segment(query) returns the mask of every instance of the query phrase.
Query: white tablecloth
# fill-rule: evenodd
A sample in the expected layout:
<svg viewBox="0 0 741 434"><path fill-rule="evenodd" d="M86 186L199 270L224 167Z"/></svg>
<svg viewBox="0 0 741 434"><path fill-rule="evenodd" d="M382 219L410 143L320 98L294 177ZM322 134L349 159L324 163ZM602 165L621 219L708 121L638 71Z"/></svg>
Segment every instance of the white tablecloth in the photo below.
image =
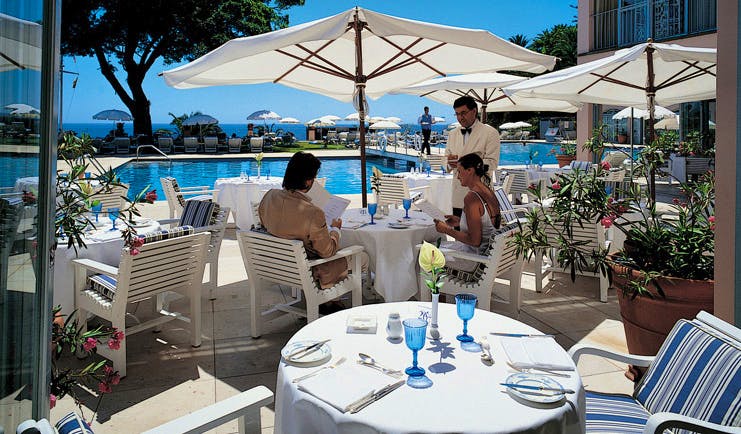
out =
<svg viewBox="0 0 741 434"><path fill-rule="evenodd" d="M216 180L214 187L218 192L216 200L219 204L230 208L233 214L237 228L244 230L249 230L253 223L253 216L252 203L260 201L263 195L263 191L282 188L282 184L283 178L271 176L269 180L264 174L259 178L252 176L249 180L240 178L220 178Z"/></svg>
<svg viewBox="0 0 741 434"><path fill-rule="evenodd" d="M415 173L406 172L398 174L408 179L408 184L410 188L430 185L430 195L427 199L446 214L452 214L452 186L453 182L459 182L449 174L444 175L433 173L428 178L426 173Z"/></svg>
<svg viewBox="0 0 741 434"><path fill-rule="evenodd" d="M480 354L463 351L455 337L462 329L462 321L457 318L454 304L440 303L439 322L442 338L440 342L428 341L418 355L419 364L434 384L428 389L413 389L405 385L356 414L342 413L328 404L298 389L292 379L317 369L291 366L281 362L278 369L275 409L275 433L399 433L412 432L511 433L583 433L585 429L585 394L577 371L566 371L570 378L552 377L564 387L574 389L578 393L566 395L567 399L554 404L530 404L511 397L499 383L515 372L506 365L507 358L498 337L488 336L495 363L489 367L481 362ZM392 343L386 339L385 328L389 311L399 311L403 319L416 316L420 308L431 303L405 302L361 306L323 317L305 326L292 337L291 341L314 339L331 339L332 361L344 355L350 364L356 362L359 351L373 356L377 362L394 369L402 369L411 365L412 354L404 342ZM477 309L469 324L469 333L477 338L489 332L538 333L535 329L508 317ZM376 334L347 334L345 324L349 314L376 314L379 329Z"/></svg>
<svg viewBox="0 0 741 434"><path fill-rule="evenodd" d="M89 258L113 266L118 267L123 246L123 241L120 231L109 231L111 224L107 216L103 215L99 218L98 230L91 234L85 240L87 248L78 248L76 255L74 248L67 248L67 239L58 240L58 247L55 253L53 305L61 305L63 314L70 314L74 308L74 269L71 260ZM138 234L147 234L160 228L159 222L152 220L146 226L135 228ZM124 228L123 223L117 222L117 228Z"/></svg>
<svg viewBox="0 0 741 434"><path fill-rule="evenodd" d="M341 246L362 245L370 258L369 265L371 271L375 272L374 289L387 301L405 301L417 293L417 274L414 267L417 262L413 247L425 240L433 241L442 236L436 231L431 218L422 212L410 210L411 222L416 223L408 228L400 229L395 229L388 226L389 223L398 223L405 213L403 209L392 209L389 216L384 216L376 220L376 225L369 225L356 229L350 229L351 226L370 221L370 215L360 215L360 209L348 209L342 216L343 222Z"/></svg>

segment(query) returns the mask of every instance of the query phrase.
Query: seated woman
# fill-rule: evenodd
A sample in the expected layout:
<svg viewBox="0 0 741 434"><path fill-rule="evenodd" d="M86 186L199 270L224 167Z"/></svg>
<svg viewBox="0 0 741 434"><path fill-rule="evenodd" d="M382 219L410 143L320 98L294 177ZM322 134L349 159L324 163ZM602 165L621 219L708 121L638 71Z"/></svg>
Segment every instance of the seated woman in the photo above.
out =
<svg viewBox="0 0 741 434"><path fill-rule="evenodd" d="M469 191L464 198L464 205L462 216L446 215L446 221L435 220L435 225L438 232L451 236L456 241L443 243L441 247L477 254L485 254L488 247L486 241L501 224L501 216L498 201L493 190L489 187L491 180L488 175L489 168L478 154L470 153L458 159L458 166L457 177L462 186L467 187ZM464 271L472 271L477 263L457 259L447 263L452 268ZM461 230L456 229L459 225Z"/></svg>
<svg viewBox="0 0 741 434"><path fill-rule="evenodd" d="M279 238L302 240L310 259L332 257L340 248L340 229L342 225L342 219L334 219L328 228L323 210L312 203L310 198L306 195L313 185L321 164L320 160L310 153L296 152L288 163L283 180L283 190L273 189L266 193L259 206L259 214L262 224L269 233ZM312 270L314 278L318 280L322 288L329 288L346 277L350 265L345 257L315 266ZM368 260L366 254L362 260L365 270Z"/></svg>

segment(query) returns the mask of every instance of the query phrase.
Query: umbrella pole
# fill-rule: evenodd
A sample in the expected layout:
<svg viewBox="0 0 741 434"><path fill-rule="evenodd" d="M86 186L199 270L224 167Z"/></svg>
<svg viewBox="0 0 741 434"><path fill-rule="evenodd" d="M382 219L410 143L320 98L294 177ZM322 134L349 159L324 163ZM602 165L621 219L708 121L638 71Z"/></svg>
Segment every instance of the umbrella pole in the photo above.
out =
<svg viewBox="0 0 741 434"><path fill-rule="evenodd" d="M634 161L634 153L633 130L634 127L633 122L634 108L631 105L630 120L629 118L630 151L630 182L632 186L633 181Z"/></svg>
<svg viewBox="0 0 741 434"><path fill-rule="evenodd" d="M361 169L362 206L366 207L368 202L367 199L367 186L365 136L365 129L364 125L365 117L365 97L364 93L366 78L363 74L362 52L361 33L363 25L359 20L357 6L354 17L355 42L356 54L356 72L355 83L358 94L357 102L358 102L359 125L360 145Z"/></svg>
<svg viewBox="0 0 741 434"><path fill-rule="evenodd" d="M486 111L487 105L482 103L481 110L480 118L481 122L485 124L487 120L487 113Z"/></svg>
<svg viewBox="0 0 741 434"><path fill-rule="evenodd" d="M647 81L647 102L649 115L648 134L648 143L652 144L654 139L655 97L655 91L653 61L653 48L650 44L646 49L647 59L647 70L648 74ZM650 195L651 204L656 203L656 178L655 168L652 164L649 183L650 183Z"/></svg>

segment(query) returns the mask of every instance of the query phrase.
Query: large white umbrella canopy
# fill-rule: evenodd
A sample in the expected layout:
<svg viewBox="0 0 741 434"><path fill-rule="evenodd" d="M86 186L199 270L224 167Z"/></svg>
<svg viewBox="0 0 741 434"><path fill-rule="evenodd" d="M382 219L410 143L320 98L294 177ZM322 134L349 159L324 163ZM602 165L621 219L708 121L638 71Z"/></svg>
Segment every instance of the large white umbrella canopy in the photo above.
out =
<svg viewBox="0 0 741 434"><path fill-rule="evenodd" d="M617 120L629 118L632 116L634 118L649 118L649 114L648 110L632 107L627 107L614 114L612 117L613 120ZM668 117L677 116L674 112L662 106L656 105L654 111L654 119L662 119Z"/></svg>
<svg viewBox="0 0 741 434"><path fill-rule="evenodd" d="M366 108L366 97L377 98L393 89L409 85L420 80L448 74L479 72L497 69L541 72L554 66L556 58L531 51L482 30L465 29L394 17L356 7L333 16L264 34L231 40L195 61L163 73L166 84L178 88L192 88L219 85L252 84L272 82L332 97L341 101L352 101L359 114L362 192L363 204L367 203L364 121Z"/></svg>
<svg viewBox="0 0 741 434"><path fill-rule="evenodd" d="M95 120L101 120L126 121L133 121L133 117L128 113L124 111L115 109L111 109L107 110L104 110L97 113L91 117Z"/></svg>
<svg viewBox="0 0 741 434"><path fill-rule="evenodd" d="M655 123L654 126L655 129L659 129L678 130L679 128L679 119L676 115L672 117L666 117Z"/></svg>
<svg viewBox="0 0 741 434"><path fill-rule="evenodd" d="M567 101L548 99L524 98L516 95L509 97L503 93L502 88L526 80L526 78L502 73L491 72L487 73L477 73L436 78L428 80L390 92L394 94L411 94L426 97L434 101L451 106L457 98L469 94L481 107L481 121L486 122L486 112L509 111L545 111L576 112L579 108L578 104L573 104Z"/></svg>
<svg viewBox="0 0 741 434"><path fill-rule="evenodd" d="M286 118L281 118L280 123L285 124L299 124L302 122L301 121L295 118L291 117L284 117Z"/></svg>
<svg viewBox="0 0 741 434"><path fill-rule="evenodd" d="M37 23L20 19L12 16L0 13L0 72L21 69L28 69L40 71L42 57L41 52L42 30L41 25Z"/></svg>
<svg viewBox="0 0 741 434"><path fill-rule="evenodd" d="M673 44L647 42L616 51L613 55L533 78L505 88L504 92L508 95L516 94L521 96L559 99L601 104L631 106L647 109L649 113L648 133L649 141L654 135L655 104L665 105L716 98L717 49L689 47ZM655 177L653 173L650 180L651 200L655 201Z"/></svg>
<svg viewBox="0 0 741 434"><path fill-rule="evenodd" d="M272 111L268 110L259 110L249 115L246 119L249 120L277 120L282 119L280 115Z"/></svg>
<svg viewBox="0 0 741 434"><path fill-rule="evenodd" d="M371 124L369 128L369 129L373 129L377 130L384 129L402 129L399 125L394 122L388 121L389 120L384 120Z"/></svg>
<svg viewBox="0 0 741 434"><path fill-rule="evenodd" d="M499 128L500 129L506 130L507 129L514 129L518 128L518 127L515 122L508 122L500 125Z"/></svg>

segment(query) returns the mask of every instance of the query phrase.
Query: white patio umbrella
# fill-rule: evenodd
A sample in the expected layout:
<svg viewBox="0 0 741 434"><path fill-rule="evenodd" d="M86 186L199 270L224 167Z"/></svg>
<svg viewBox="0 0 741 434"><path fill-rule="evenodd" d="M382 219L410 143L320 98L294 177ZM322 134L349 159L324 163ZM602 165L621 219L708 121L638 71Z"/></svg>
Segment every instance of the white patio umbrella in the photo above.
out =
<svg viewBox="0 0 741 434"><path fill-rule="evenodd" d="M91 117L95 120L111 120L120 122L129 121L133 121L133 117L128 113L124 111L115 109L110 109L108 110L104 110L97 113Z"/></svg>
<svg viewBox="0 0 741 434"><path fill-rule="evenodd" d="M456 121L456 122L451 123L447 128L448 130L452 130L460 127L461 126L459 122Z"/></svg>
<svg viewBox="0 0 741 434"><path fill-rule="evenodd" d="M612 117L613 120L617 120L629 118L648 118L649 114L648 110L632 107L627 107L614 114ZM668 117L677 116L674 112L662 106L655 105L654 118L657 119L662 119Z"/></svg>
<svg viewBox="0 0 741 434"><path fill-rule="evenodd" d="M40 114L40 110L30 105L22 103L15 103L4 106L5 109L11 110L10 114L15 115Z"/></svg>
<svg viewBox="0 0 741 434"><path fill-rule="evenodd" d="M371 124L368 128L374 130L397 129L401 129L401 127L396 123L391 121L385 120Z"/></svg>
<svg viewBox="0 0 741 434"><path fill-rule="evenodd" d="M163 73L166 84L178 88L190 88L220 85L249 84L272 82L328 96L343 101L352 101L359 114L362 193L363 206L367 203L364 120L367 109L366 96L377 98L395 88L407 86L420 80L448 74L479 72L495 69L541 72L554 66L555 58L530 51L485 31L452 27L394 17L356 7L330 17L255 36L233 39L195 61Z"/></svg>
<svg viewBox="0 0 741 434"><path fill-rule="evenodd" d="M277 120L282 119L280 115L272 111L268 110L259 110L249 115L246 119L249 120L261 120L265 121L270 120Z"/></svg>
<svg viewBox="0 0 741 434"><path fill-rule="evenodd" d="M325 119L336 122L337 121L342 120L342 118L338 116L329 114L331 115L325 115L320 118Z"/></svg>
<svg viewBox="0 0 741 434"><path fill-rule="evenodd" d="M19 69L28 69L40 71L42 57L41 53L42 37L42 28L40 24L33 22L24 20L8 15L0 13L0 72L9 71Z"/></svg>
<svg viewBox="0 0 741 434"><path fill-rule="evenodd" d="M443 117L436 116L434 117L433 118L433 123L442 123L446 122L446 119Z"/></svg>
<svg viewBox="0 0 741 434"><path fill-rule="evenodd" d="M678 103L716 98L717 52L716 48L703 48L687 47L675 44L663 44L650 41L617 51L613 55L533 78L510 86L503 89L506 94L604 104L645 108L649 111L648 134L650 140L654 135L655 104L672 105ZM651 200L655 202L655 177L652 172L650 179Z"/></svg>
<svg viewBox="0 0 741 434"><path fill-rule="evenodd" d="M518 122L514 122L515 129L516 128L528 128L532 126L530 123L522 121L516 121Z"/></svg>
<svg viewBox="0 0 741 434"><path fill-rule="evenodd" d="M394 116L389 116L391 117L387 117L386 120L397 124L402 122L402 119L398 117Z"/></svg>
<svg viewBox="0 0 741 434"><path fill-rule="evenodd" d="M287 124L299 124L302 122L301 121L295 118L291 117L280 118L280 123Z"/></svg>
<svg viewBox="0 0 741 434"><path fill-rule="evenodd" d="M357 112L353 112L355 113L351 113L344 117L344 120L354 121L358 121L359 119L359 113Z"/></svg>
<svg viewBox="0 0 741 434"><path fill-rule="evenodd" d="M385 117L381 116L373 116L368 119L368 121L371 123L375 123L388 120Z"/></svg>
<svg viewBox="0 0 741 434"><path fill-rule="evenodd" d="M187 126L199 126L199 135L202 135L202 129L203 125L218 124L218 120L210 115L202 114L195 114L182 122L182 125Z"/></svg>
<svg viewBox="0 0 741 434"><path fill-rule="evenodd" d="M510 129L514 129L518 128L518 127L515 122L506 122L508 123L504 123L499 126L499 129L505 129L503 130Z"/></svg>
<svg viewBox="0 0 741 434"><path fill-rule="evenodd" d="M447 105L452 105L457 98L469 94L481 107L481 121L486 123L486 113L501 111L545 111L576 112L579 108L578 104L549 99L524 98L517 96L508 97L502 92L502 88L526 80L526 78L502 73L493 72L488 73L477 73L437 78L425 81L390 92L392 94L412 94L422 96Z"/></svg>
<svg viewBox="0 0 741 434"><path fill-rule="evenodd" d="M679 130L679 117L675 115L676 116L670 117L666 117L662 119L654 124L654 129L658 129Z"/></svg>
<svg viewBox="0 0 741 434"><path fill-rule="evenodd" d="M305 123L306 126L322 127L335 126L336 124L334 121L326 119L319 118L315 118L315 119L310 120Z"/></svg>

